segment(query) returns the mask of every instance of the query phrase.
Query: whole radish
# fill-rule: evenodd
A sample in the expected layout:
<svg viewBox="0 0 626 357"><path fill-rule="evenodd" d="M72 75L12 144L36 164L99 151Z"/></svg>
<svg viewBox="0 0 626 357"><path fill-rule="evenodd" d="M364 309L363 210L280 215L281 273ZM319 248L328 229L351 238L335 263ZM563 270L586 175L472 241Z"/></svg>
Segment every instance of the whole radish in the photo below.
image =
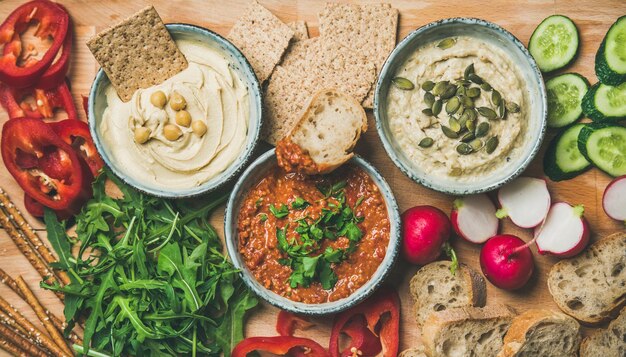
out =
<svg viewBox="0 0 626 357"><path fill-rule="evenodd" d="M491 283L500 288L507 290L514 290L522 287L529 281L534 269L534 263L531 251L526 243L518 237L513 235L498 235L489 239L484 245L480 253L480 264L484 275Z"/></svg>
<svg viewBox="0 0 626 357"><path fill-rule="evenodd" d="M444 245L450 237L451 233L451 224L446 214L436 207L428 206L416 206L405 211L402 215L402 253L406 260L414 264L423 265L433 262L441 255Z"/></svg>

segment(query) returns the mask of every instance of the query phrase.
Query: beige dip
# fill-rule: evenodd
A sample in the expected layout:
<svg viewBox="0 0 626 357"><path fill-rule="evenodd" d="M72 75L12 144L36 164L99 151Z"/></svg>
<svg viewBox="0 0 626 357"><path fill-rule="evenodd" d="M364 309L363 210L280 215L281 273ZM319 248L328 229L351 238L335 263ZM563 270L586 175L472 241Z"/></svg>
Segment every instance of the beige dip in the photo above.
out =
<svg viewBox="0 0 626 357"><path fill-rule="evenodd" d="M106 90L107 104L99 129L114 162L131 178L143 184L162 189L185 189L200 185L227 169L243 150L248 132L249 109L248 92L242 81L230 67L227 59L217 50L192 41L181 40L176 43L189 62L188 68L159 85L136 91L130 101L125 103L119 98L114 87L110 85ZM176 140L169 140L164 137L163 128L168 123L175 124L175 111L168 105L161 109L151 104L150 97L155 91L163 91L168 98L175 92L181 94L187 102L186 109L194 120L203 121L208 130L202 137L194 133L191 127L179 126L183 134ZM142 145L134 141L134 129L142 126L150 129L150 139Z"/></svg>
<svg viewBox="0 0 626 357"><path fill-rule="evenodd" d="M409 79L416 87L412 90L401 90L391 84L387 100L387 115L391 132L403 152L420 170L439 177L461 181L472 181L488 174L500 168L520 154L528 126L528 99L527 88L516 67L506 53L494 45L469 37L457 37L456 42L452 47L445 49L438 48L435 42L420 48L401 65L395 75ZM491 127L487 137L498 135L499 144L493 153L489 154L483 149L469 155L461 155L456 150L456 146L460 143L460 139L450 139L443 134L440 124L448 125L448 115L444 108L437 117L428 116L421 111L429 106L424 102L425 91L419 86L428 79L436 83L443 80L454 82L463 78L465 69L474 62L475 73L500 92L505 100L517 103L521 110L517 113L508 113L505 120L488 120L480 115L478 123L488 121ZM493 107L487 94L483 92L475 103L476 107L486 106ZM428 148L422 148L417 144L427 136L434 140L434 144Z"/></svg>

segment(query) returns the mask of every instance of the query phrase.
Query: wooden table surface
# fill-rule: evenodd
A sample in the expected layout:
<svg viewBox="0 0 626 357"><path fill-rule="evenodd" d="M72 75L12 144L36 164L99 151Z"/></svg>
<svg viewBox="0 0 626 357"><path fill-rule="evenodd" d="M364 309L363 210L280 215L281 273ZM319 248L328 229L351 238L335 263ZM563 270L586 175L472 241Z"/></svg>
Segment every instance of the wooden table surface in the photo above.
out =
<svg viewBox="0 0 626 357"><path fill-rule="evenodd" d="M626 0L494 0L488 1L472 0L458 1L418 0L391 1L400 13L398 41L416 28L434 20L450 17L478 17L497 23L510 31L526 44L534 29L544 17L554 14L563 14L573 19L579 29L582 40L579 57L572 66L566 69L586 76L593 84L596 80L593 67L596 50L609 27L619 16L626 14ZM85 45L85 41L99 31L152 3L166 22L184 22L200 25L225 35L246 7L247 0L227 1L186 1L174 0L134 1L120 0L114 1L60 0L68 9L74 22L75 39L70 76L75 102L82 118L81 95L87 95L98 65ZM376 132L371 111L368 115L371 129L361 140L356 151L375 165L390 184L402 210L417 205L434 205L449 213L453 198L425 188L407 178L389 161ZM611 178L595 168L574 179L558 183L547 181L554 200L585 204L585 217L591 225L593 241L625 227L607 217L601 206L602 192ZM521 292L507 292L496 288L488 283L488 304L507 303L521 311L529 308L542 307L558 310L547 290L546 280L549 269L556 259L535 254L536 271L531 281ZM402 303L401 350L419 343L419 331L411 313L412 304L408 294L408 282L418 267L399 264L389 281L399 289ZM290 1L259 0L264 5L283 21L306 20L311 37L318 35L318 13L323 9L325 1L296 0ZM13 276L21 274L36 288L40 278L4 232L0 230L0 267ZM273 335L277 309L264 303L249 315L246 330L247 336ZM23 208L23 193L3 165L0 165L0 187L4 188L32 224L40 231L43 227L42 223L28 215ZM454 238L453 244L461 260L479 270L478 257L480 247ZM317 326L307 331L306 335L315 338L323 345L327 345L332 318L317 319ZM36 321L35 315L20 299L4 286L0 286L0 295L6 297L32 321ZM36 293L51 310L62 317L62 304L53 294L37 288ZM515 227L508 221L504 221L502 232L516 234L528 241L532 231ZM540 153L525 175L543 177L541 161L548 139ZM0 5L0 19L6 17L23 0L1 0ZM212 223L222 233L223 206L213 214ZM0 110L0 125L8 119L6 113ZM547 139L555 134L550 130ZM45 230L38 233L45 238ZM592 329L584 329L586 335Z"/></svg>

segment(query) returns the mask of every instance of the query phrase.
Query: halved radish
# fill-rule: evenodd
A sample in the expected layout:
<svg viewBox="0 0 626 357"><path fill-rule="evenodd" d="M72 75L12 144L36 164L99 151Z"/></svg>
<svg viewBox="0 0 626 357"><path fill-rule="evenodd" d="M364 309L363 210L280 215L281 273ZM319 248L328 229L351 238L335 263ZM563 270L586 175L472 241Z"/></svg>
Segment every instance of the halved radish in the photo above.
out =
<svg viewBox="0 0 626 357"><path fill-rule="evenodd" d="M581 205L573 206L564 202L559 202L552 205L544 222L540 227L536 228L534 240L540 254L550 254L561 257L570 257L578 254L586 247L589 242L589 227L584 217L584 207Z"/></svg>
<svg viewBox="0 0 626 357"><path fill-rule="evenodd" d="M509 217L515 225L524 228L533 228L542 223L550 208L551 200L545 180L529 177L519 177L501 188L498 192L498 197L501 207L496 213L497 218Z"/></svg>
<svg viewBox="0 0 626 357"><path fill-rule="evenodd" d="M459 236L472 243L481 244L497 234L499 225L499 221L495 214L496 210L495 206L486 194L477 194L456 199L451 213L451 220L454 229Z"/></svg>
<svg viewBox="0 0 626 357"><path fill-rule="evenodd" d="M606 188L603 195L603 207L606 214L611 218L622 221L626 221L626 176L620 176L622 177L615 178Z"/></svg>

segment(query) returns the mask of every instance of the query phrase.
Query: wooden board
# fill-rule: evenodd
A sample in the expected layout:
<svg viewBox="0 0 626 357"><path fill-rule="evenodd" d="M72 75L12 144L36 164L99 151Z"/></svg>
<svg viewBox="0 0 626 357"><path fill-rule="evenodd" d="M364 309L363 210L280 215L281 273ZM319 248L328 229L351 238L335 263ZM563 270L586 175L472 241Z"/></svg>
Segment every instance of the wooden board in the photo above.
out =
<svg viewBox="0 0 626 357"><path fill-rule="evenodd" d="M526 44L535 27L543 18L556 13L570 16L578 26L582 39L579 57L567 71L577 72L587 77L592 83L596 81L593 68L595 52L609 26L620 16L626 14L626 3L622 0L539 0L517 1L493 0L488 2L477 0L454 1L428 0L416 1L390 1L400 12L398 40L402 38L417 27L438 19L450 17L477 17L492 21L508 29ZM225 35L247 5L247 0L227 1L125 1L89 1L67 0L61 2L67 7L74 21L76 34L70 76L75 102L83 119L81 95L87 95L98 66L85 45L85 41L98 31L122 19L149 4L153 4L166 22L184 22L200 25ZM416 205L434 205L449 213L453 198L427 189L415 183L402 174L387 157L375 129L373 115L368 113L370 128L357 147L357 152L375 165L391 185L402 211ZM555 201L565 201L585 204L585 215L591 226L594 240L625 227L622 223L611 220L603 211L600 204L603 191L611 178L594 168L576 179L559 183L549 182L549 188ZM533 307L557 308L546 288L547 272L557 259L535 255L536 271L529 285L519 292L507 292L488 285L488 303L508 303L520 311ZM419 344L419 331L410 312L412 304L408 296L408 282L418 267L399 264L388 281L399 289L402 302L401 349ZM326 2L303 0L291 1L261 0L261 3L284 21L304 20L308 23L311 36L317 36L317 16ZM38 286L39 278L5 233L0 230L0 267L12 275L23 274L33 287ZM277 309L263 304L251 314L246 327L247 336L272 335ZM461 260L479 270L478 257L479 247L453 238L453 244ZM24 213L22 192L4 167L0 165L0 186L6 190ZM305 333L326 346L332 319L317 319L318 325ZM4 286L0 286L0 295L5 296L35 322L36 317L21 300ZM61 303L52 293L38 289L37 294L52 311L61 316ZM531 238L531 231L517 228L508 221L504 221L502 232L516 234L526 240ZM525 175L543 177L541 161L546 144ZM0 4L0 17L3 17L24 1L18 0L2 0ZM213 225L222 233L223 209L218 209L212 218ZM35 228L42 229L44 225L27 215ZM0 111L0 125L7 120L6 112ZM549 131L548 139L555 134Z"/></svg>

